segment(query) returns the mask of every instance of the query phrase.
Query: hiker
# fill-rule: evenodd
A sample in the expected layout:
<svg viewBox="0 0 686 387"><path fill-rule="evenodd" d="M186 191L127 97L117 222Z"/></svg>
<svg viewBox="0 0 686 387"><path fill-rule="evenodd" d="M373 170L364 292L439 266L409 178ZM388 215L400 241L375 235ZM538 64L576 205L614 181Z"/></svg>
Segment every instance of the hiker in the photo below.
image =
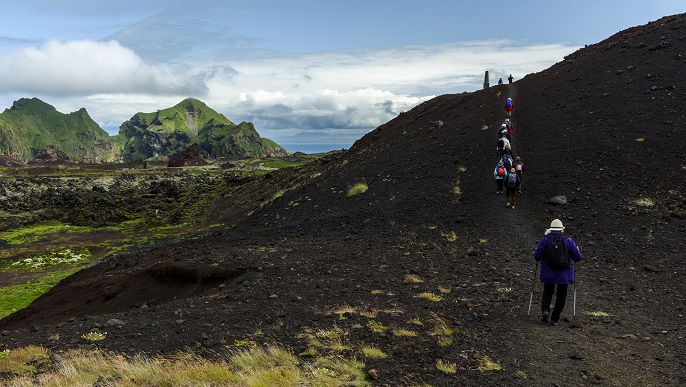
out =
<svg viewBox="0 0 686 387"><path fill-rule="evenodd" d="M511 142L509 139L509 135L507 133L505 129L502 134L503 143L503 153L508 153L508 154L512 155Z"/></svg>
<svg viewBox="0 0 686 387"><path fill-rule="evenodd" d="M514 79L511 73L508 78L509 84L513 84L512 83Z"/></svg>
<svg viewBox="0 0 686 387"><path fill-rule="evenodd" d="M561 313L565 305L568 285L574 283L574 269L572 263L582 261L582 256L578 247L572 238L563 236L564 227L562 223L559 219L555 219L551 222L550 227L540 241L539 241L534 253L534 260L541 262L540 280L544 285L541 305L542 315L542 322L546 323L550 320L551 324L558 325ZM548 262L552 255L547 247L551 244L557 245L556 240L560 240L561 246L568 255L564 256L569 258L561 268L552 268ZM557 294L555 304L552 313L550 311L550 305L555 291Z"/></svg>
<svg viewBox="0 0 686 387"><path fill-rule="evenodd" d="M506 168L506 172L510 170L513 166L513 161L512 157L509 153L505 152L501 157L500 162L501 160Z"/></svg>
<svg viewBox="0 0 686 387"><path fill-rule="evenodd" d="M503 123L498 129L498 138L502 137L503 133L507 134L507 139L511 141L509 132L507 128L507 124L503 122Z"/></svg>
<svg viewBox="0 0 686 387"><path fill-rule="evenodd" d="M510 118L512 113L513 107L513 103L512 98L508 98L505 104L504 103L504 108L506 111L506 117L509 118Z"/></svg>
<svg viewBox="0 0 686 387"><path fill-rule="evenodd" d="M506 169L502 160L500 160L496 166L493 173L494 177L496 181L496 194L499 194L503 192L503 182L506 174L507 174Z"/></svg>
<svg viewBox="0 0 686 387"><path fill-rule="evenodd" d="M500 79L499 77L498 85L502 85L503 83L502 76Z"/></svg>
<svg viewBox="0 0 686 387"><path fill-rule="evenodd" d="M521 183L521 181L524 169L524 164L520 156L516 156L515 159L514 165L517 175L519 176L520 182L519 186L517 190L517 193L522 194Z"/></svg>
<svg viewBox="0 0 686 387"><path fill-rule="evenodd" d="M507 130L508 132L508 134L512 134L512 133L514 130L514 126L512 122L511 122L509 118L506 118L503 124Z"/></svg>
<svg viewBox="0 0 686 387"><path fill-rule="evenodd" d="M497 155L500 159L504 153L505 153L504 148L506 138L502 136L500 136L497 142L496 149Z"/></svg>
<svg viewBox="0 0 686 387"><path fill-rule="evenodd" d="M515 168L513 166L507 175L504 180L504 183L506 191L506 207L511 207L513 210L515 207L515 196L516 190L520 183L520 179L516 172Z"/></svg>
<svg viewBox="0 0 686 387"><path fill-rule="evenodd" d="M510 153L511 155L511 143L509 140L505 129L503 129L503 131L499 134L499 138L497 142L497 153L498 157L502 157L502 155L506 153Z"/></svg>

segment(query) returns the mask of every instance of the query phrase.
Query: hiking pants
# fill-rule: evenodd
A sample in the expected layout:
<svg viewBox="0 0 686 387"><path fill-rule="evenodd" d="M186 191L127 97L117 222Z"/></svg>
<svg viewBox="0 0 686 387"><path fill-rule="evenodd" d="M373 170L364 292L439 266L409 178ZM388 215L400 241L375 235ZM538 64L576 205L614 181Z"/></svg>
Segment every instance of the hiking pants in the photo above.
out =
<svg viewBox="0 0 686 387"><path fill-rule="evenodd" d="M569 285L565 284L545 283L542 298L542 312L545 313L550 311L550 306L552 299L553 295L555 292L555 288L557 285L557 294L554 308L550 316L552 321L559 321L561 313L565 306L568 287Z"/></svg>
<svg viewBox="0 0 686 387"><path fill-rule="evenodd" d="M501 192L503 191L504 179L496 179L496 188L497 192Z"/></svg>
<svg viewBox="0 0 686 387"><path fill-rule="evenodd" d="M506 187L506 201L510 203L510 204L514 206L515 204L516 188L514 188Z"/></svg>

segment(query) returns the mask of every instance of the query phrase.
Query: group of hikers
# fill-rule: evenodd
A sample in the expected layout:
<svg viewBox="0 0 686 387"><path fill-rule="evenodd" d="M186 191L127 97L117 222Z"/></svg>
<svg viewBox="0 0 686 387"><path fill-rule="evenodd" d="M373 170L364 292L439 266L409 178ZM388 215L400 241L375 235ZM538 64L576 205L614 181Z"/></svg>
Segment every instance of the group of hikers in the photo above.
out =
<svg viewBox="0 0 686 387"><path fill-rule="evenodd" d="M521 187L524 164L520 156L514 157L512 149L512 134L514 130L514 124L510 119L513 108L513 102L511 98L508 98L504 107L507 113L505 120L498 129L498 138L496 148L496 153L499 159L493 173L496 183L496 194L501 194L505 189L506 203L506 207L515 209L515 197L517 193L522 194Z"/></svg>
<svg viewBox="0 0 686 387"><path fill-rule="evenodd" d="M559 324L561 314L565 306L569 284L575 284L575 279L573 263L582 260L581 252L573 239L563 235L564 227L560 219L554 219L538 243L534 253L536 264L535 279L539 263L541 264L540 281L544 284L541 302L542 323ZM506 207L515 209L515 197L517 193L521 194L521 184L524 165L520 156L514 157L512 149L512 134L514 130L514 125L511 120L512 112L514 107L512 99L508 98L504 105L506 116L505 120L498 130L498 139L496 149L499 160L494 172L496 183L496 194L502 193L504 187L506 195ZM550 306L554 295L556 295L554 307L551 312ZM534 288L532 283L531 296L529 306L530 311Z"/></svg>

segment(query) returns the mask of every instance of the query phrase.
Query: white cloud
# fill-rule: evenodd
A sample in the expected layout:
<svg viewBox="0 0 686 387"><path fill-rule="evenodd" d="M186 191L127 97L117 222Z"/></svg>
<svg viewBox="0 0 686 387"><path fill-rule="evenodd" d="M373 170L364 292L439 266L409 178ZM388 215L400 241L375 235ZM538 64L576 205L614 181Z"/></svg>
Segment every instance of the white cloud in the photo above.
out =
<svg viewBox="0 0 686 387"><path fill-rule="evenodd" d="M543 70L578 48L561 44L517 45L507 40L458 43L428 46L411 46L377 50L363 50L343 52L326 52L246 60L188 62L173 65L147 63L133 51L114 41L96 42L86 40L63 43L52 40L39 48L27 48L8 54L0 55L0 90L24 97L39 97L65 114L85 107L93 119L112 134L116 134L119 125L137 112L149 112L172 106L188 96L198 98L234 122L252 121L259 132L278 138L278 132L293 134L302 131L318 131L330 133L363 133L388 121L397 115L436 95L478 90L482 87L484 71L489 69L493 85L499 77L506 78L511 72L517 80L529 73ZM9 94L0 94L0 98L9 99Z"/></svg>
<svg viewBox="0 0 686 387"><path fill-rule="evenodd" d="M88 40L64 42L54 41L47 42L39 48L24 48L12 53L0 55L0 88L6 91L55 95L84 95L100 93L132 93L192 95L204 94L206 90L204 83L191 73L182 71L167 65L151 65L146 63L133 51L122 46L116 41L96 42Z"/></svg>

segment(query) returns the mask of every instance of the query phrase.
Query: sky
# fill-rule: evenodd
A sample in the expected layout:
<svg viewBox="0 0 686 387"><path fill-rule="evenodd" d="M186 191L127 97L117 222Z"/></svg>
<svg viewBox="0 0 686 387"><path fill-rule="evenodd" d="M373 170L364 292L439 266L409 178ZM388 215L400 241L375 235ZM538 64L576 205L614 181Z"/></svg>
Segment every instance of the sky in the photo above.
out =
<svg viewBox="0 0 686 387"><path fill-rule="evenodd" d="M334 150L350 146L356 139L405 111L438 95L481 90L487 70L492 84L511 75L517 80L528 74L543 71L585 45L597 43L622 30L654 21L664 16L686 12L684 0L580 0L561 3L543 0L488 1L456 0L117 0L25 0L0 3L0 109L10 108L17 99L37 97L65 114L85 108L93 119L112 136L118 133L119 126L138 112L152 112L173 106L189 96L200 100L235 123L252 121L260 135L284 144L320 142Z"/></svg>

